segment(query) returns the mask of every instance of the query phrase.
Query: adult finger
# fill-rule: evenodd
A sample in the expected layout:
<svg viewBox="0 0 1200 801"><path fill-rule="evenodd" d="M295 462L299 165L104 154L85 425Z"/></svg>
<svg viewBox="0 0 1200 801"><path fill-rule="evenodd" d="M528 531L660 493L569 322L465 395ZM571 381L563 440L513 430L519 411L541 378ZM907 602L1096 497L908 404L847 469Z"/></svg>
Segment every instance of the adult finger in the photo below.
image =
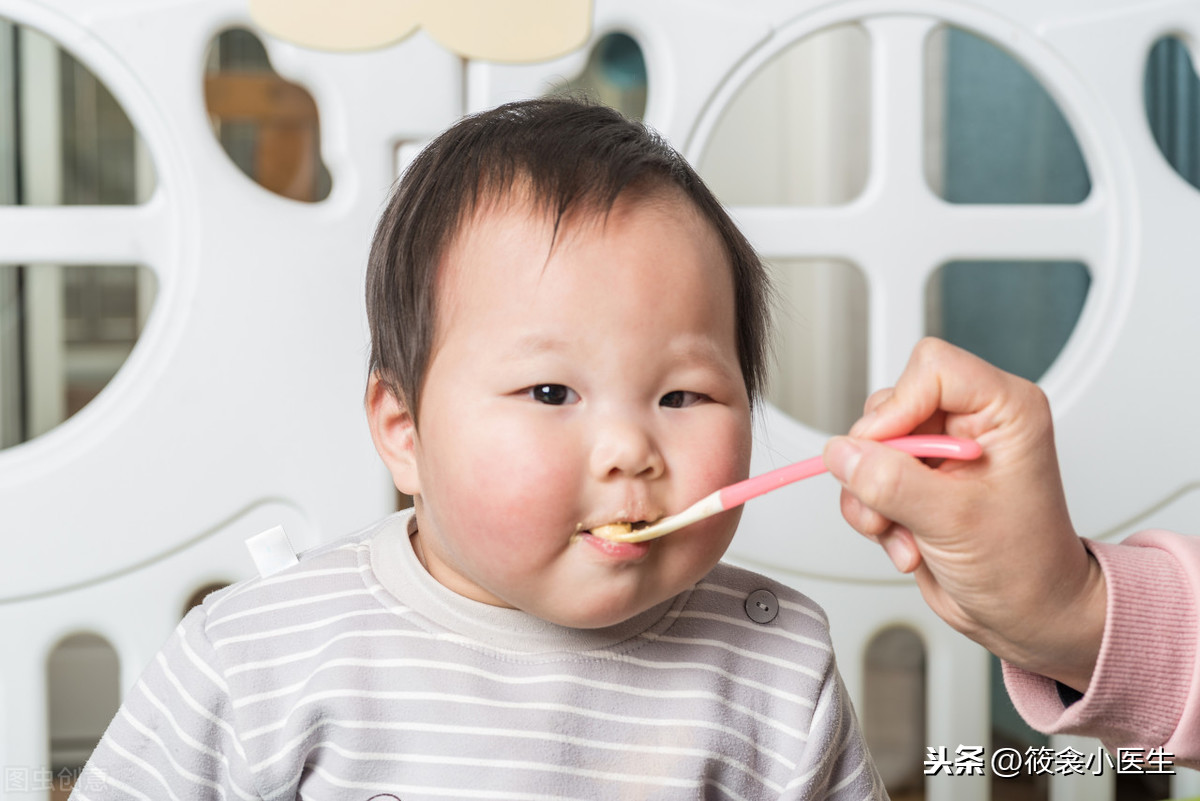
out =
<svg viewBox="0 0 1200 801"><path fill-rule="evenodd" d="M908 527L914 518L928 518L928 504L945 496L935 471L908 454L876 442L835 436L825 445L824 461L831 474L841 483L845 489L865 506L887 519Z"/></svg>
<svg viewBox="0 0 1200 801"><path fill-rule="evenodd" d="M880 400L851 428L852 436L871 439L884 439L909 433L921 427L926 429L930 420L939 415L971 415L987 408L1010 390L1013 381L1019 380L966 351L934 338L926 338L916 346L904 371L887 397Z"/></svg>

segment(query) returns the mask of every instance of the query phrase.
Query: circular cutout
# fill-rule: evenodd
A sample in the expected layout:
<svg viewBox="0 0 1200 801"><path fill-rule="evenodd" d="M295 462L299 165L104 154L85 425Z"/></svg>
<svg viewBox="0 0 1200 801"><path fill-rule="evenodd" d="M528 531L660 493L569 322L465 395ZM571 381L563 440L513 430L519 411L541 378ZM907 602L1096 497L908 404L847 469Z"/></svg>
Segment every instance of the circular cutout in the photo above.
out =
<svg viewBox="0 0 1200 801"><path fill-rule="evenodd" d="M940 26L931 33L926 44L926 176L932 190L949 202L967 204L1071 204L1084 202L1092 189L1089 173L1077 141L1060 108L1041 83L1016 57L983 37L958 27Z"/></svg>
<svg viewBox="0 0 1200 801"><path fill-rule="evenodd" d="M147 266L124 264L0 264L0 448L8 448L48 432L83 408L107 385L128 358L140 336L157 293L157 278ZM21 120L0 133L13 146L0 149L0 203L22 206L131 206L145 202L153 193L157 182L153 164L129 117L110 91L89 69L45 35L30 27L2 22L10 48L21 52L21 58L0 58L0 106L0 119Z"/></svg>
<svg viewBox="0 0 1200 801"><path fill-rule="evenodd" d="M205 102L214 133L222 148L242 173L264 188L278 195L303 202L315 202L326 199L331 191L331 177L320 156L320 133L318 109L312 96L304 87L284 79L273 69L261 40L249 30L238 28L224 31L214 39L208 57L204 80Z"/></svg>
<svg viewBox="0 0 1200 801"><path fill-rule="evenodd" d="M1039 381L1056 359L1072 333L1082 311L1092 281L1087 266L1079 262L1045 261L961 261L948 263L934 274L927 285L926 304L927 333L944 339L974 353L1000 368L1033 381Z"/></svg>
<svg viewBox="0 0 1200 801"><path fill-rule="evenodd" d="M982 37L955 26L938 26L927 41L926 176L932 188L947 202L966 204L1076 204L1084 202L1092 189L1090 177L1076 138L1055 101L1032 73L1008 52ZM1006 370L1035 381L1041 379L1066 344L1082 312L1091 281L1087 267L1080 262L979 260L950 262L939 268L926 284L926 332L952 342Z"/></svg>
<svg viewBox="0 0 1200 801"><path fill-rule="evenodd" d="M848 261L832 259L768 259L775 294L774 315L774 357L767 380L766 399L792 418L821 432L836 433L845 432L861 413L867 394L868 297L867 282L860 269Z"/></svg>
<svg viewBox="0 0 1200 801"><path fill-rule="evenodd" d="M45 433L79 412L103 390L129 357L140 336L157 292L155 273L145 267L128 265L36 265L0 265L0 448L11 447Z"/></svg>
<svg viewBox="0 0 1200 801"><path fill-rule="evenodd" d="M1154 139L1161 153L1178 175L1194 187L1200 189L1200 81L1187 47L1177 36L1159 38L1147 56L1144 83L1144 97L1147 119Z"/></svg>
<svg viewBox="0 0 1200 801"><path fill-rule="evenodd" d="M645 59L641 47L633 37L623 32L611 32L598 39L579 75L555 86L549 94L582 94L618 110L631 119L641 119L645 114L648 86L648 77Z"/></svg>
<svg viewBox="0 0 1200 801"><path fill-rule="evenodd" d="M83 632L65 637L50 653L46 662L50 767L55 771L54 797L66 797L79 770L89 757L120 705L119 657L109 641L96 634Z"/></svg>
<svg viewBox="0 0 1200 801"><path fill-rule="evenodd" d="M1118 260L1128 255L1131 241L1112 232L1129 228L1119 215L1123 194L1109 191L1095 197L1091 185L1123 186L1110 171L1095 176L1090 170L1111 168L1113 161L1099 157L1104 142L1076 140L1074 130L1096 130L1070 121L1089 117L1088 92L1078 89L1070 69L1051 51L1027 46L1010 52L997 46L1006 27L988 14L946 7L944 16L919 16L897 6L864 16L832 9L798 17L745 59L719 89L692 133L693 158L705 167L705 177L720 190L724 172L732 180L721 196L755 245L772 259L840 258L860 266L871 292L868 358L869 386L882 387L894 381L927 325L921 299L931 276L941 263L967 259L989 261L1054 259L1076 254L1106 290L1103 298L1119 297L1112 289L1131 280L1130 270L1118 270ZM862 150L872 160L860 194L838 207L836 193L805 199L774 189L762 192L753 180L738 188L740 176L755 174L758 159L767 184L791 180L789 161L763 149L760 133L752 124L721 142L730 111L771 64L803 41L815 41L831 29L865 30L867 53L859 61L871 64L862 106L870 111L869 137ZM1018 170L1009 159L1001 170L1062 177L1017 184L1014 191L996 194L994 186L973 194L977 176L945 157L947 129L952 137L964 126L946 123L947 113L956 120L965 113L961 104L927 103L930 96L946 97L947 71L962 58L932 59L931 52L944 51L949 38L986 51L986 58L1004 65L1006 81L1016 75L1046 119L1045 145ZM1067 373L1083 372L1112 342L1111 318L1100 324L1098 316L1108 308L1079 315L1089 359L1064 362ZM843 187L867 159L838 168L835 146L816 154L842 175ZM794 108L776 113L800 116L814 111L784 97ZM960 203L945 203L929 191L936 178L938 191ZM1053 160L1056 169L1039 172L1037 164ZM1064 215L1060 205L1079 207ZM948 178L955 191L944 192Z"/></svg>
<svg viewBox="0 0 1200 801"><path fill-rule="evenodd" d="M819 206L847 204L864 191L870 162L870 42L859 24L842 24L805 36L775 55L749 78L722 110L698 163L698 171L724 204L732 206Z"/></svg>
<svg viewBox="0 0 1200 801"><path fill-rule="evenodd" d="M890 626L875 634L867 645L864 660L864 696L862 717L864 736L888 791L894 797L920 795L925 787L921 767L927 735L927 706L926 702L927 658L925 644L917 632L907 626Z"/></svg>
<svg viewBox="0 0 1200 801"><path fill-rule="evenodd" d="M728 109L768 63L798 42L832 27L854 24L864 29L870 46L869 141L870 168L862 192L845 204L754 203L751 197L722 198L751 242L770 261L839 260L861 269L869 295L864 332L869 389L893 385L928 326L926 292L939 266L952 262L1069 262L1086 266L1089 290L1080 301L1082 312L1068 316L1075 329L1043 382L1054 402L1064 409L1087 392L1114 347L1130 311L1128 289L1138 273L1135 199L1136 177L1120 154L1126 144L1114 128L1099 123L1109 112L1071 64L1039 36L1014 36L1014 22L982 8L953 3L937 4L937 14L914 14L911 5L886 0L882 3L826 5L779 23L758 49L748 52L711 95L708 104L686 138L688 157L703 165ZM1066 203L950 203L933 191L925 171L926 136L942 127L926 124L927 69L929 36L946 24L1003 46L1057 101L1087 170L1088 192L1078 192ZM886 564L877 566L853 540L835 549L797 547L794 526L796 508L805 509L804 530L826 531L844 528L831 487L815 484L794 490L788 503L766 498L747 508L734 553L788 572L833 579L895 581ZM822 434L769 406L756 445L753 473L806 457L820 449ZM758 156L758 137L751 126L728 151L730 162L720 167L736 173L739 159L752 160ZM832 362L844 355L816 336L811 345Z"/></svg>

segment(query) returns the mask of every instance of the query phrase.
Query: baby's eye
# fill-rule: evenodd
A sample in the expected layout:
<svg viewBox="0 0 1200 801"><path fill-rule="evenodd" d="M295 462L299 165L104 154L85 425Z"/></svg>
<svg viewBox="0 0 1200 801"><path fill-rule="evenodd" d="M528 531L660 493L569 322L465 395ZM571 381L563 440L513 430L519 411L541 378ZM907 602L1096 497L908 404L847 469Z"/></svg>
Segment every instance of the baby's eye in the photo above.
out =
<svg viewBox="0 0 1200 801"><path fill-rule="evenodd" d="M576 392L565 385L555 384L540 384L531 387L528 391L531 398L541 403L549 405L563 405L577 402L579 398Z"/></svg>
<svg viewBox="0 0 1200 801"><path fill-rule="evenodd" d="M665 394L660 400L660 406L671 408L682 408L691 406L704 400L708 397L697 392L678 390Z"/></svg>

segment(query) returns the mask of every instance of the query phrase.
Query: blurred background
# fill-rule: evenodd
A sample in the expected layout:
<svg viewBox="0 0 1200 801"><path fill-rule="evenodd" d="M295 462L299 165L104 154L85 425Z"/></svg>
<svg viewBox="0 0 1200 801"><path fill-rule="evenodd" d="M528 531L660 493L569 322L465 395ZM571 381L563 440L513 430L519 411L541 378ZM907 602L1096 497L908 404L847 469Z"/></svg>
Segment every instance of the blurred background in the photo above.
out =
<svg viewBox="0 0 1200 801"><path fill-rule="evenodd" d="M762 67L733 98L712 131L696 166L724 203L732 207L847 206L863 194L872 169L871 132L872 40L859 24L838 24L803 38ZM940 24L924 42L923 106L923 174L930 190L949 204L1082 204L1093 185L1077 139L1053 95L1011 52L969 30ZM157 298L156 274L144 264L7 262L0 238L0 449L16 448L51 432L95 400L133 352ZM72 51L37 29L6 20L0 2L0 204L19 206L134 206L147 202L157 187L155 165L120 102ZM336 188L340 176L322 160L323 110L305 86L279 75L253 25L236 25L213 35L198 73L212 137L240 173L266 191L302 204L320 204ZM842 432L856 419L869 390L868 283L855 263L834 257L770 261L780 292L776 357L768 398L783 413L820 432ZM1074 260L1004 261L951 260L938 266L922 293L924 331L959 344L1007 370L1037 381L1050 369L1075 327L1093 284L1089 264ZM927 656L920 635L900 625L879 633L867 651L865 693L859 709L873 751L896 799L924 798L925 713ZM59 640L46 663L49 770L67 777L82 764L118 705L121 666L112 645L96 633L76 633ZM1140 80L1146 120L1161 154L1184 181L1200 187L1200 83L1181 37L1165 34L1148 50ZM615 29L589 42L582 69L543 86L546 93L583 92L640 119L653 92L643 46L633 34ZM1018 720L994 678L990 748L1048 743ZM1170 796L1166 776L1119 776L1115 798L1130 801ZM992 781L992 798L1049 799L1045 777ZM223 582L200 585L178 614Z"/></svg>

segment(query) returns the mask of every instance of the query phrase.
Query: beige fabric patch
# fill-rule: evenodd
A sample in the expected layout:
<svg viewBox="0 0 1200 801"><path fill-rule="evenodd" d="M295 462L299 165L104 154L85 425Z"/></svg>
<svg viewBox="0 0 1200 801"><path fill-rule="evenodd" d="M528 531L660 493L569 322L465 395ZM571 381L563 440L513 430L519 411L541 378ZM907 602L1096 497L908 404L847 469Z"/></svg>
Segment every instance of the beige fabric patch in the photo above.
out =
<svg viewBox="0 0 1200 801"><path fill-rule="evenodd" d="M446 48L466 58L509 63L535 62L559 57L581 47L591 34L592 0L335 0L248 0L251 17L270 35L305 47L336 51L360 51L380 48L399 42L421 27Z"/></svg>

